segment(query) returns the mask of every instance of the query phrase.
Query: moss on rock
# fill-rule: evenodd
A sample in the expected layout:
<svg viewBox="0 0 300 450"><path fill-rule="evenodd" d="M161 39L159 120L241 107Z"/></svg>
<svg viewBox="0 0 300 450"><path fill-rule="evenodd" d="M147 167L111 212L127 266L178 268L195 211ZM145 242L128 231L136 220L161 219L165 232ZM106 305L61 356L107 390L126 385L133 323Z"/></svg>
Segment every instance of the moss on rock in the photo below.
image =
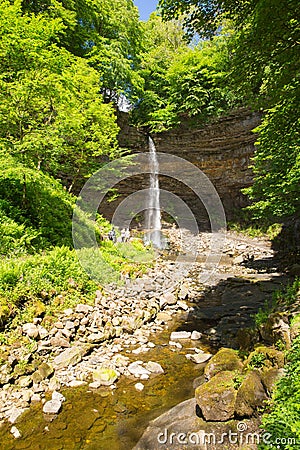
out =
<svg viewBox="0 0 300 450"><path fill-rule="evenodd" d="M218 373L224 371L242 371L243 365L235 350L228 348L223 348L217 352L211 359L205 368L205 375L207 379L210 379Z"/></svg>
<svg viewBox="0 0 300 450"><path fill-rule="evenodd" d="M240 417L248 417L252 416L259 406L262 406L264 401L268 398L261 380L259 373L254 371L248 373L238 390L236 400L235 406L235 410L236 414Z"/></svg>
<svg viewBox="0 0 300 450"><path fill-rule="evenodd" d="M211 380L200 386L195 391L196 401L206 421L226 421L231 419L234 417L236 397L237 393L234 386L234 372L228 371L223 371L215 375Z"/></svg>

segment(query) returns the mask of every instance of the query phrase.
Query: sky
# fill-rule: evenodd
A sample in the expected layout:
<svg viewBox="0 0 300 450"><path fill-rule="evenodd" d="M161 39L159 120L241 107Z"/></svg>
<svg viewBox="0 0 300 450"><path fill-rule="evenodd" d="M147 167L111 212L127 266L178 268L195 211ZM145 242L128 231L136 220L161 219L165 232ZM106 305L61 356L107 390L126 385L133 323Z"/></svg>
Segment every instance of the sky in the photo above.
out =
<svg viewBox="0 0 300 450"><path fill-rule="evenodd" d="M140 15L141 20L147 20L152 12L155 11L156 7L158 3L158 0L134 0L134 4L139 7Z"/></svg>

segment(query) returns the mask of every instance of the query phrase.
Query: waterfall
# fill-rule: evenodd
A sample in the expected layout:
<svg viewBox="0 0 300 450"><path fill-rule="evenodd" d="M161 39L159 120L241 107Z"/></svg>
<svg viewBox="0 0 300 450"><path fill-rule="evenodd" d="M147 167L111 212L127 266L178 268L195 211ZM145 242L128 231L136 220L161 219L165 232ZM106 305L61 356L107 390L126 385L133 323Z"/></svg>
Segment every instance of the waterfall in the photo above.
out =
<svg viewBox="0 0 300 450"><path fill-rule="evenodd" d="M159 172L159 165L157 157L155 145L151 137L149 137L149 152L150 174L150 186L149 193L148 202L146 210L146 229L145 244L150 242L157 248L162 248L161 231L161 218L160 201L159 180L158 176Z"/></svg>

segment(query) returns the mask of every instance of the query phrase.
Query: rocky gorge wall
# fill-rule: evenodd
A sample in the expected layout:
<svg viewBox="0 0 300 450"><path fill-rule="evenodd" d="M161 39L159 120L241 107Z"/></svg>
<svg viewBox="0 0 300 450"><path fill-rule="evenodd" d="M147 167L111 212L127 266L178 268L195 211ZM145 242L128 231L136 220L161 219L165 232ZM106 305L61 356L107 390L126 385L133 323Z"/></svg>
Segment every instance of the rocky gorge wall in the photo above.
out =
<svg viewBox="0 0 300 450"><path fill-rule="evenodd" d="M232 219L237 210L245 206L247 202L246 198L241 192L242 188L250 186L252 182L252 172L249 166L255 149L254 144L256 137L252 130L259 125L261 118L260 114L247 109L241 108L222 118L218 119L211 123L198 128L190 128L187 124L183 124L179 127L159 134L152 135L158 152L168 153L188 160L205 173L214 185L223 203L226 214L228 220ZM134 153L148 151L148 138L147 133L128 124L128 114L121 113L119 119L119 125L121 129L119 136L119 144ZM160 181L161 188L173 192L184 200L192 210L198 221L203 224L207 222L207 215L202 204L192 191L176 180L161 176ZM138 189L147 188L149 183L146 176L131 180L127 180L119 185L121 195L117 201L112 203L108 208L110 210L126 196Z"/></svg>

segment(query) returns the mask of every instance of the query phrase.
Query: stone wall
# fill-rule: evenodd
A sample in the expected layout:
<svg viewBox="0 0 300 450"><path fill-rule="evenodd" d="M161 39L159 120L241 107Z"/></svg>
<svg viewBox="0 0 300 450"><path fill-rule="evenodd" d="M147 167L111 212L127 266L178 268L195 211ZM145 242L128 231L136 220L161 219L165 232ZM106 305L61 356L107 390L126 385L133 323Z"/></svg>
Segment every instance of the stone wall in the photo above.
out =
<svg viewBox="0 0 300 450"><path fill-rule="evenodd" d="M219 194L224 206L228 221L232 218L236 211L246 205L246 198L241 193L241 188L248 187L252 182L252 172L248 165L255 149L254 144L256 137L252 131L260 122L260 114L251 112L247 109L239 109L225 117L221 118L210 124L199 128L190 128L185 124L176 129L152 135L158 152L169 153L187 159L203 171L213 183ZM119 121L121 131L119 135L119 142L122 147L128 148L132 152L148 152L148 139L145 131L128 125L128 118L127 114L120 114ZM161 177L160 184L162 188L173 192L183 198L193 211L199 222L207 222L207 216L201 204L192 192L183 185L173 180ZM144 176L139 179L128 180L119 187L122 195L127 195L137 189L148 187ZM121 202L122 196L120 197L117 203ZM111 203L110 209L114 207Z"/></svg>

